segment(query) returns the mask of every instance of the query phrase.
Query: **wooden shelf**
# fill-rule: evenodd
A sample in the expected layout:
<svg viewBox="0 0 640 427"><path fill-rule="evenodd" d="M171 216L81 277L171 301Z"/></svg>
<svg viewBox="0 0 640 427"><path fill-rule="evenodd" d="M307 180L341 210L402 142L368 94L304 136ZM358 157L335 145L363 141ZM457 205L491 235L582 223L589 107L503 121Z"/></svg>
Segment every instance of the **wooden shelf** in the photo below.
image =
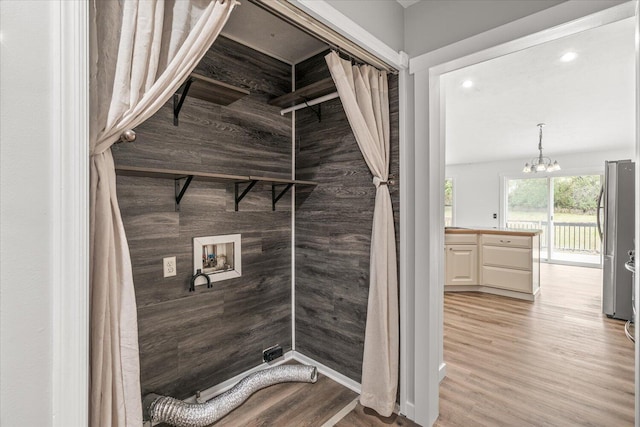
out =
<svg viewBox="0 0 640 427"><path fill-rule="evenodd" d="M279 107L284 108L296 105L315 98L330 94L336 90L335 85L332 78L330 77L304 87L270 100L268 103Z"/></svg>
<svg viewBox="0 0 640 427"><path fill-rule="evenodd" d="M189 78L192 82L188 92L188 96L221 105L226 106L250 94L249 91L196 73L192 73ZM183 86L179 92L182 93L185 86Z"/></svg>
<svg viewBox="0 0 640 427"><path fill-rule="evenodd" d="M171 179L175 180L176 211L179 211L180 202L187 190L192 180L215 182L235 183L235 210L238 211L239 202L246 196L258 182L272 185L272 209L274 212L277 201L294 185L314 186L318 183L313 181L297 180L269 177L242 175L222 174L192 171L187 171L167 169L130 166L116 166L115 170L117 175ZM285 187L282 191L278 192L275 190L279 187ZM244 190L239 186L246 184ZM185 184L180 184L183 179Z"/></svg>
<svg viewBox="0 0 640 427"><path fill-rule="evenodd" d="M193 72L174 96L174 125L178 126L178 116L186 97L188 96L224 106L228 105L250 94L248 90L237 87Z"/></svg>

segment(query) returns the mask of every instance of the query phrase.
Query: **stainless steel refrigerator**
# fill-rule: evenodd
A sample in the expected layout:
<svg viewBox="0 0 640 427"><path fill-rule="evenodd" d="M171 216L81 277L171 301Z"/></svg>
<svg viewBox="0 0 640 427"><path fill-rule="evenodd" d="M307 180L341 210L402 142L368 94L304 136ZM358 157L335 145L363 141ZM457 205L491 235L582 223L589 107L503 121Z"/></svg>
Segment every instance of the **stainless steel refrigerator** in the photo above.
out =
<svg viewBox="0 0 640 427"><path fill-rule="evenodd" d="M635 221L635 164L631 160L605 161L605 178L598 206L598 229L603 240L602 246L603 254L603 280L602 307L603 313L612 318L627 320L632 319L632 296L633 282L632 273L625 268L625 262L629 260L628 251L634 249ZM602 211L604 219L601 221Z"/></svg>

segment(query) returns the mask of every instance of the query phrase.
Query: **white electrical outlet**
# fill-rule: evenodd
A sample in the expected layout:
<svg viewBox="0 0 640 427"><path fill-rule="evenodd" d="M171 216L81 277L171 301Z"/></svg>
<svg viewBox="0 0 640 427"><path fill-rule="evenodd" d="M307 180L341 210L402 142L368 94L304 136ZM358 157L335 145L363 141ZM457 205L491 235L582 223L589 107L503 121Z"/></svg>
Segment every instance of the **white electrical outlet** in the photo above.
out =
<svg viewBox="0 0 640 427"><path fill-rule="evenodd" d="M163 258L163 267L164 275L165 279L167 277L176 276L176 257L174 256L172 257L167 257Z"/></svg>

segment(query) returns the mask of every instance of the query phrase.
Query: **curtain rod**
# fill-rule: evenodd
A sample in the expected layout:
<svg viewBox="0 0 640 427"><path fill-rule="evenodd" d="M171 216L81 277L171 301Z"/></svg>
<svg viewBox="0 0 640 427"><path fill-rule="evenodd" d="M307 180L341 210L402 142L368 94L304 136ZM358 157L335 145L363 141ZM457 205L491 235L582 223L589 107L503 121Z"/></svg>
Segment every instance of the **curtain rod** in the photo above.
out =
<svg viewBox="0 0 640 427"><path fill-rule="evenodd" d="M333 93L302 103L281 110L279 114L283 115L290 112L295 111L325 102L339 97L338 92L333 92Z"/></svg>

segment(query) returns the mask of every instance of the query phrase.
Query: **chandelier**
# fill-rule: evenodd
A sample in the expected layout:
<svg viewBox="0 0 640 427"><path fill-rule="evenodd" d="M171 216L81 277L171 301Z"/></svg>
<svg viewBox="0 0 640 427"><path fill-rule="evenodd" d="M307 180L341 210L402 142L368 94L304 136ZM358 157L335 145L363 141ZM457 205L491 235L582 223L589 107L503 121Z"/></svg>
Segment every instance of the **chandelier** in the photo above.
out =
<svg viewBox="0 0 640 427"><path fill-rule="evenodd" d="M557 161L552 162L552 160L548 157L543 156L542 139L542 129L545 125L543 122L537 125L539 128L539 145L538 143L539 156L531 160L531 165L528 163L526 163L522 172L527 173L548 172L552 172L559 171L561 168Z"/></svg>

